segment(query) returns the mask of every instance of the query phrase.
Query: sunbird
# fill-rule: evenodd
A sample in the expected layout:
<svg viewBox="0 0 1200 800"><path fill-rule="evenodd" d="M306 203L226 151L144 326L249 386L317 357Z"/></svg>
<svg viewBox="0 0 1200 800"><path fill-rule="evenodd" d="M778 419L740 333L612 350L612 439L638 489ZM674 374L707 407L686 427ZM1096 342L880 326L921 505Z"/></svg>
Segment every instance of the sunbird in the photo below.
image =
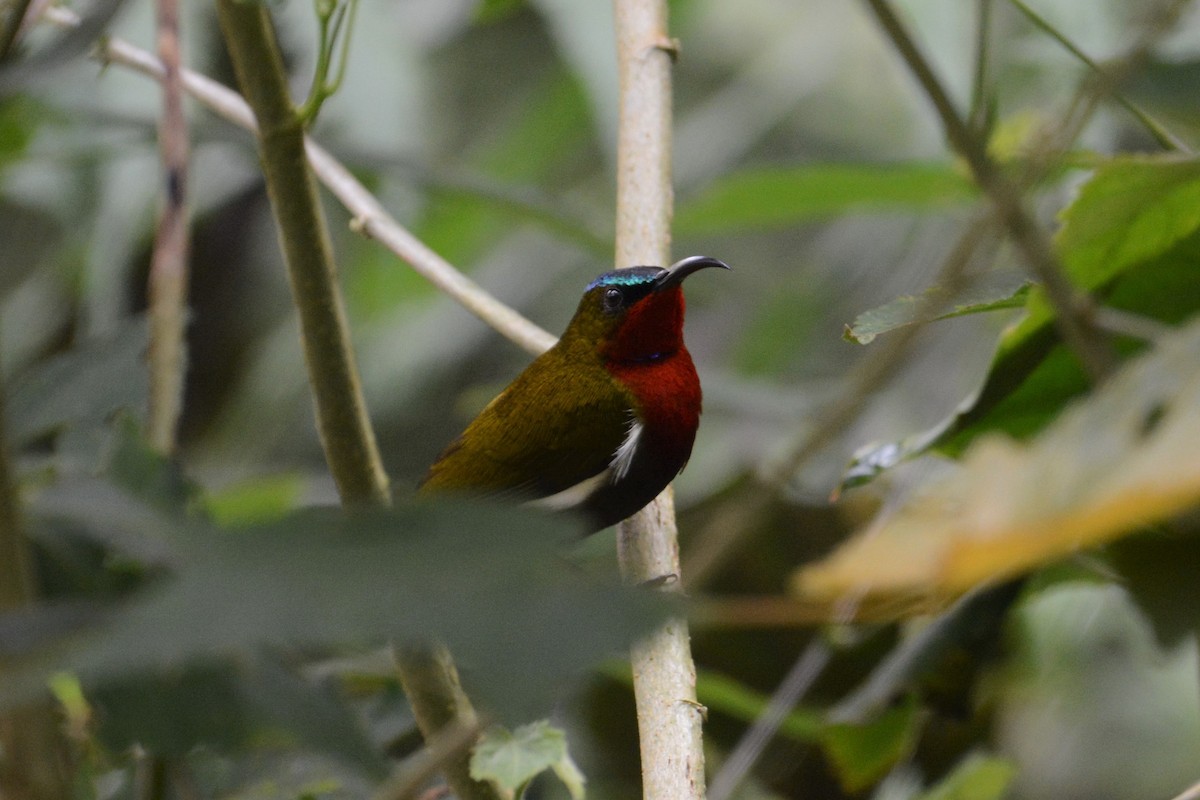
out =
<svg viewBox="0 0 1200 800"><path fill-rule="evenodd" d="M525 368L440 454L420 486L423 492L461 491L520 499L543 508L581 513L593 532L621 521L647 505L681 472L690 457L701 414L702 396L698 375L683 339L685 304L681 283L687 276L706 268L730 269L723 261L695 255L667 267L637 266L603 273L589 283L575 313L559 341Z"/></svg>

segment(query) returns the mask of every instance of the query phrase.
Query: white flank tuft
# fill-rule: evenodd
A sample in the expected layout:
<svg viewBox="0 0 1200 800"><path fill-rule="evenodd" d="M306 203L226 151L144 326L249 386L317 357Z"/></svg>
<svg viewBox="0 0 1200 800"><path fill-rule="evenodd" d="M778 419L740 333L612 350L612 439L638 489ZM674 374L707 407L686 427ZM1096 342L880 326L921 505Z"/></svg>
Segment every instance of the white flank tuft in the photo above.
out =
<svg viewBox="0 0 1200 800"><path fill-rule="evenodd" d="M624 479L634 460L643 430L643 424L635 418L631 418L628 432L625 439L617 449L610 464L610 469L614 473L613 481L617 482Z"/></svg>

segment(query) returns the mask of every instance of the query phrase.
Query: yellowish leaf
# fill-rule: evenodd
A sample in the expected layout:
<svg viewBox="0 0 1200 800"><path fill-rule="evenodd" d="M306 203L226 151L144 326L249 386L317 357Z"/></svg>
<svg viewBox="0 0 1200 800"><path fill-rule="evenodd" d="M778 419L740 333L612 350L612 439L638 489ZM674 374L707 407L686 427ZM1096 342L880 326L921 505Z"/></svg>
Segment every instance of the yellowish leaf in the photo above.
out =
<svg viewBox="0 0 1200 800"><path fill-rule="evenodd" d="M870 605L907 598L949 598L981 584L999 581L1086 548L1108 542L1146 524L1174 515L1200 503L1200 320L1194 320L1127 365L1090 396L1072 406L1039 436L1025 444L995 434L980 439L964 453L960 470L920 491L891 517L852 538L827 559L798 571L793 586L804 598L838 602L857 597Z"/></svg>

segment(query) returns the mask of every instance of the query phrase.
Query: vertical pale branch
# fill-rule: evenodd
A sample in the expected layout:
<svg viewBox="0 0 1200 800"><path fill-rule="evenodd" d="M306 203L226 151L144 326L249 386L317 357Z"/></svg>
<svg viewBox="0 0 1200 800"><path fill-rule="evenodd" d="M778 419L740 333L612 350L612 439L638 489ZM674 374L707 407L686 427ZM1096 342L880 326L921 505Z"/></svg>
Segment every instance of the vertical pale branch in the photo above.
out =
<svg viewBox="0 0 1200 800"><path fill-rule="evenodd" d="M0 713L0 798L7 800L57 800L71 795L71 775L69 765L69 751L55 707L47 700ZM37 591L29 547L25 538L14 476L12 472L4 429L3 391L0 391L0 616L34 602Z"/></svg>
<svg viewBox="0 0 1200 800"><path fill-rule="evenodd" d="M618 144L616 266L668 265L673 197L671 177L671 62L676 47L668 36L666 0L615 0L620 100ZM633 647L632 664L639 730L644 798L682 800L704 797L704 762L701 731L702 711L695 698L695 674L686 622L676 618ZM673 499L669 488L656 501L617 529L621 571L630 582L643 583L681 574ZM678 590L682 582L677 579L666 584Z"/></svg>
<svg viewBox="0 0 1200 800"><path fill-rule="evenodd" d="M162 83L163 109L159 127L159 139L164 178L164 197L149 275L149 431L150 444L159 452L169 454L174 451L179 417L181 413L186 366L185 334L188 273L187 265L188 249L187 187L188 138L183 106L178 0L158 0L157 38L159 56L164 71Z"/></svg>

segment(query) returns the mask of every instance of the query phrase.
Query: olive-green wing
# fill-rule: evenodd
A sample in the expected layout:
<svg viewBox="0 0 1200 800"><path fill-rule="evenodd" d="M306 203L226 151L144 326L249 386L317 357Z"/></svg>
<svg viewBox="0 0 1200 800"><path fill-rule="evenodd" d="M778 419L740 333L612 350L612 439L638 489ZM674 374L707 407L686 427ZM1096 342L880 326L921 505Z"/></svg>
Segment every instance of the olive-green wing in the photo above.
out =
<svg viewBox="0 0 1200 800"><path fill-rule="evenodd" d="M545 356L534 361L502 394L496 397L432 465L421 490L475 490L487 493L517 493L536 498L557 494L605 471L633 423L630 394L601 367L586 370L565 368L561 360Z"/></svg>

